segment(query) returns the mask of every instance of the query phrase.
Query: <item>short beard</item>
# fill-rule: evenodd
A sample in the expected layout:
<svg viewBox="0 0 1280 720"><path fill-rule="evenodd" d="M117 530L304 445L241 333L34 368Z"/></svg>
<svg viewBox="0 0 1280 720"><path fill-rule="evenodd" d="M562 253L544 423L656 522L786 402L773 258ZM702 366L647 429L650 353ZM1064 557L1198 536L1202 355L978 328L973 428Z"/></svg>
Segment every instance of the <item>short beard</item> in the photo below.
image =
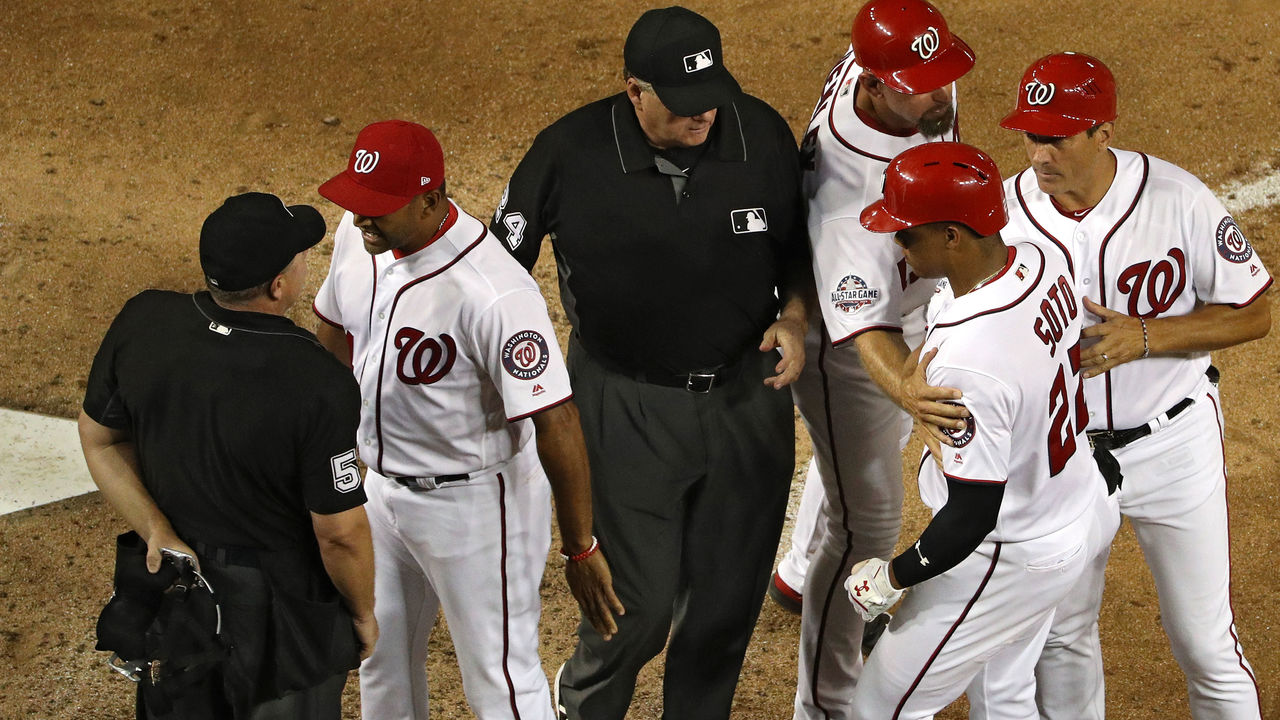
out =
<svg viewBox="0 0 1280 720"><path fill-rule="evenodd" d="M934 119L931 119L922 117L918 123L918 130L922 135L930 137L938 137L951 130L954 123L955 116L953 107L948 107L944 114Z"/></svg>

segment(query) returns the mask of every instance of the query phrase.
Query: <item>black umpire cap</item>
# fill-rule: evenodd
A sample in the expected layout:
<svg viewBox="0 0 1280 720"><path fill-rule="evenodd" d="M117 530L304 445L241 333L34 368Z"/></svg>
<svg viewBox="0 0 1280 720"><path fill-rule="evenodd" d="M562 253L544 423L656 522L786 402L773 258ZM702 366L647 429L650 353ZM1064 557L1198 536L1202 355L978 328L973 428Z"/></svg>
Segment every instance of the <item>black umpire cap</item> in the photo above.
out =
<svg viewBox="0 0 1280 720"><path fill-rule="evenodd" d="M728 104L740 90L739 85L723 64L720 33L714 24L702 16L682 7L674 6L646 11L631 28L624 47L624 61L628 70L638 78L651 84L662 103L672 112L681 116L692 116Z"/></svg>
<svg viewBox="0 0 1280 720"><path fill-rule="evenodd" d="M210 286L226 291L244 290L270 281L288 266L297 254L318 244L326 234L326 222L317 209L308 205L286 206L280 198L266 193L251 192L230 197L204 221L200 238L200 259L202 269Z"/></svg>

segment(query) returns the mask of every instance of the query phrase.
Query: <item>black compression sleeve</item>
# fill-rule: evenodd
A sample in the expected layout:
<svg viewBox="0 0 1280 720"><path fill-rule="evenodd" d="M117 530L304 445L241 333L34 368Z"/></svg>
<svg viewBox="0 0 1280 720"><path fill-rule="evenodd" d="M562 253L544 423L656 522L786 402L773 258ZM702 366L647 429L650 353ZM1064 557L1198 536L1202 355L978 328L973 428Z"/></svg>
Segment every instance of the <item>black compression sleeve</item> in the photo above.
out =
<svg viewBox="0 0 1280 720"><path fill-rule="evenodd" d="M891 562L894 579L899 587L906 588L946 572L966 558L995 527L1004 491L1004 484L994 484L961 482L948 478L948 500L935 516L914 545Z"/></svg>

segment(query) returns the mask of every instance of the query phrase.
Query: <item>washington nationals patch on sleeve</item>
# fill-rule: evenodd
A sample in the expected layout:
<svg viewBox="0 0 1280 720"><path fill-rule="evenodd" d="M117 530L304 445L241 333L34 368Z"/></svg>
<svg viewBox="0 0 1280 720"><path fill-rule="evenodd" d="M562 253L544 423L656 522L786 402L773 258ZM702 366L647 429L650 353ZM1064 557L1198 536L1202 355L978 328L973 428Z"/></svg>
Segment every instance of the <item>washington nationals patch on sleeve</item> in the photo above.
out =
<svg viewBox="0 0 1280 720"><path fill-rule="evenodd" d="M1216 247L1220 256L1233 263L1243 263L1249 260L1253 255L1252 247L1231 217L1227 216L1220 221L1216 234Z"/></svg>
<svg viewBox="0 0 1280 720"><path fill-rule="evenodd" d="M512 335L504 345L502 356L503 365L508 374L522 380L529 380L541 376L549 362L549 349L546 339L537 331L525 330Z"/></svg>

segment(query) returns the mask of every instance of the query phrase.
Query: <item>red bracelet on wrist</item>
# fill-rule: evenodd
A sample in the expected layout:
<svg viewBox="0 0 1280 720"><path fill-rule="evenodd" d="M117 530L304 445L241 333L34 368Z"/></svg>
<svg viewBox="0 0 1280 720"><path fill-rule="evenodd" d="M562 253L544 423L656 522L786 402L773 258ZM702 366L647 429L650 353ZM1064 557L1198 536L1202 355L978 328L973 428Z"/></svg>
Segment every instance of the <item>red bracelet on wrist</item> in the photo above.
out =
<svg viewBox="0 0 1280 720"><path fill-rule="evenodd" d="M580 562L588 558L599 550L599 543L596 537L592 535L592 541L590 547L586 550L577 554L569 554L563 546L560 551L560 555L565 562Z"/></svg>

